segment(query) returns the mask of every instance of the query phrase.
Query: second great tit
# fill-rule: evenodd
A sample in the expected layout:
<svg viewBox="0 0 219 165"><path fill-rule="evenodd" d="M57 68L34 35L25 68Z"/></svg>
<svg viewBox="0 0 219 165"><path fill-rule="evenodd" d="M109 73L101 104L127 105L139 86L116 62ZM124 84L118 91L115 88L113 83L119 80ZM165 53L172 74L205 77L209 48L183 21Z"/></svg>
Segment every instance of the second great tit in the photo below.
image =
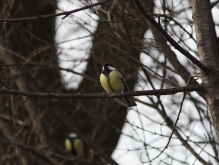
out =
<svg viewBox="0 0 219 165"><path fill-rule="evenodd" d="M111 65L112 64L104 64L102 68L102 73L100 75L100 80L101 86L105 89L107 93L118 92L129 92L129 89L126 81L122 74L118 71L117 72L116 68ZM136 103L128 97L123 97L124 102L128 105L128 107L136 106Z"/></svg>
<svg viewBox="0 0 219 165"><path fill-rule="evenodd" d="M83 153L83 143L80 138L79 139L75 133L71 133L67 136L69 137L65 140L65 149L70 152L75 156L81 156Z"/></svg>

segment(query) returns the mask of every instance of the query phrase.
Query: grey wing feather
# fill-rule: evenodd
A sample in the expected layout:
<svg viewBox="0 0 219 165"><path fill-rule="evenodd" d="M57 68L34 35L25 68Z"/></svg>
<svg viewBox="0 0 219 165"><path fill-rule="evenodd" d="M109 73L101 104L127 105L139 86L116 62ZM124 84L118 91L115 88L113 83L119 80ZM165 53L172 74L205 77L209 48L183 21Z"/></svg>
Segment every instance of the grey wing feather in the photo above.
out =
<svg viewBox="0 0 219 165"><path fill-rule="evenodd" d="M128 97L123 97L123 101L129 106L127 107L137 106L137 104L132 100ZM125 92L129 92L130 91L127 83L125 79L123 77L122 80L124 84L125 88Z"/></svg>

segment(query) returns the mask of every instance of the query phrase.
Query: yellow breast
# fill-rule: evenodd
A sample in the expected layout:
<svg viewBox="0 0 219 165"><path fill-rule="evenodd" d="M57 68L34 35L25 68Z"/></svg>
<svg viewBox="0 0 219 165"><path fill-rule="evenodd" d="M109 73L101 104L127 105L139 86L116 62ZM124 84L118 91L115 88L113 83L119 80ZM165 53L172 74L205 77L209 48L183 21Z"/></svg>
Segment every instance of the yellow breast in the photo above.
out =
<svg viewBox="0 0 219 165"><path fill-rule="evenodd" d="M100 81L101 85L105 90L107 93L111 93L112 91L109 85L109 83L108 79L105 75L101 73L100 77Z"/></svg>
<svg viewBox="0 0 219 165"><path fill-rule="evenodd" d="M83 142L79 139L78 138L74 140L74 144L75 150L78 156L79 156L83 154Z"/></svg>
<svg viewBox="0 0 219 165"><path fill-rule="evenodd" d="M106 91L107 93L118 92L124 91L125 87L124 86L123 80L122 82L123 77L121 73L117 71L111 71L108 77L109 77L108 79L105 75L101 74L100 77L100 81L102 86Z"/></svg>
<svg viewBox="0 0 219 165"><path fill-rule="evenodd" d="M71 141L68 139L66 139L65 142L65 147L67 151L71 152L73 148L72 147Z"/></svg>

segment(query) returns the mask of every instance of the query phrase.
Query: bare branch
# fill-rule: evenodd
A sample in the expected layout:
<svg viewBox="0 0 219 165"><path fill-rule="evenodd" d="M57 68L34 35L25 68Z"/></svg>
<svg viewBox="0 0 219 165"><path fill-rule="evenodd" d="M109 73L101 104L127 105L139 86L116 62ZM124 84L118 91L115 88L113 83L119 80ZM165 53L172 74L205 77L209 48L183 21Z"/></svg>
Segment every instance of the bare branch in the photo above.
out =
<svg viewBox="0 0 219 165"><path fill-rule="evenodd" d="M35 148L31 146L27 145L14 141L0 137L0 141L4 143L6 143L14 145L22 149L33 153L39 156L51 164L54 164L47 158L51 157L58 158L63 160L63 159L68 161L81 163L86 164L104 165L105 165L104 163L100 162L95 162L87 160L77 158L73 157L70 157L56 153L55 153L51 151L43 150L45 151L41 150L38 150Z"/></svg>
<svg viewBox="0 0 219 165"><path fill-rule="evenodd" d="M143 4L140 3L139 0L134 0L134 1L139 9L146 18L161 32L167 40L167 41L171 43L172 46L184 55L189 59L202 70L206 72L209 70L207 66L206 66L201 62L198 60L191 54L186 50L179 45L164 29L160 26L160 24L155 21L151 16L150 12L146 11L144 7L143 8Z"/></svg>
<svg viewBox="0 0 219 165"><path fill-rule="evenodd" d="M173 128L170 136L169 137L168 141L164 148L163 149L157 156L152 159L145 162L141 162L143 163L146 163L151 162L159 157L160 157L161 154L167 149L169 145L175 130L177 125L177 123L179 120L180 115L182 111L183 102L184 102L186 96L186 92L184 92L182 102L181 101L180 109L178 113L177 118L173 126ZM204 160L203 162L205 163Z"/></svg>
<svg viewBox="0 0 219 165"><path fill-rule="evenodd" d="M181 87L175 88L163 89L153 90L137 91L121 93L113 93L109 94L105 93L94 93L90 94L86 93L69 94L55 93L44 93L36 92L22 91L11 89L0 89L0 93L5 94L10 94L26 96L30 97L49 98L69 98L73 99L86 98L117 98L127 96L133 96L152 95L170 95L175 94L181 92L201 91L203 92L206 90L204 86L200 85L198 86Z"/></svg>
<svg viewBox="0 0 219 165"><path fill-rule="evenodd" d="M58 16L63 16L63 15L65 16L61 19L64 19L71 14L74 13L87 9L91 8L92 7L98 6L99 5L103 5L113 0L104 0L102 1L101 1L97 3L92 3L94 4L84 6L84 7L73 10L60 13L47 15L40 15L32 17L21 18L5 19L0 19L0 22L8 23L10 22L14 22L25 21L32 20L41 19L50 18Z"/></svg>

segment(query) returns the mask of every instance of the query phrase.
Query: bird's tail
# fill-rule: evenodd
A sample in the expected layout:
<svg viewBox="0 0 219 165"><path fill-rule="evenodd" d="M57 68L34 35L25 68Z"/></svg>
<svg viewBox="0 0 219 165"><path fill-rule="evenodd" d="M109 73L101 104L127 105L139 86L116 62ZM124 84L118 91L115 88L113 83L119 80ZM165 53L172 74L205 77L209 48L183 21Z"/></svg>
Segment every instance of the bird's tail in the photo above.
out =
<svg viewBox="0 0 219 165"><path fill-rule="evenodd" d="M132 98L127 97L123 97L123 101L129 106L127 107L137 106L137 104L132 100L130 99Z"/></svg>

